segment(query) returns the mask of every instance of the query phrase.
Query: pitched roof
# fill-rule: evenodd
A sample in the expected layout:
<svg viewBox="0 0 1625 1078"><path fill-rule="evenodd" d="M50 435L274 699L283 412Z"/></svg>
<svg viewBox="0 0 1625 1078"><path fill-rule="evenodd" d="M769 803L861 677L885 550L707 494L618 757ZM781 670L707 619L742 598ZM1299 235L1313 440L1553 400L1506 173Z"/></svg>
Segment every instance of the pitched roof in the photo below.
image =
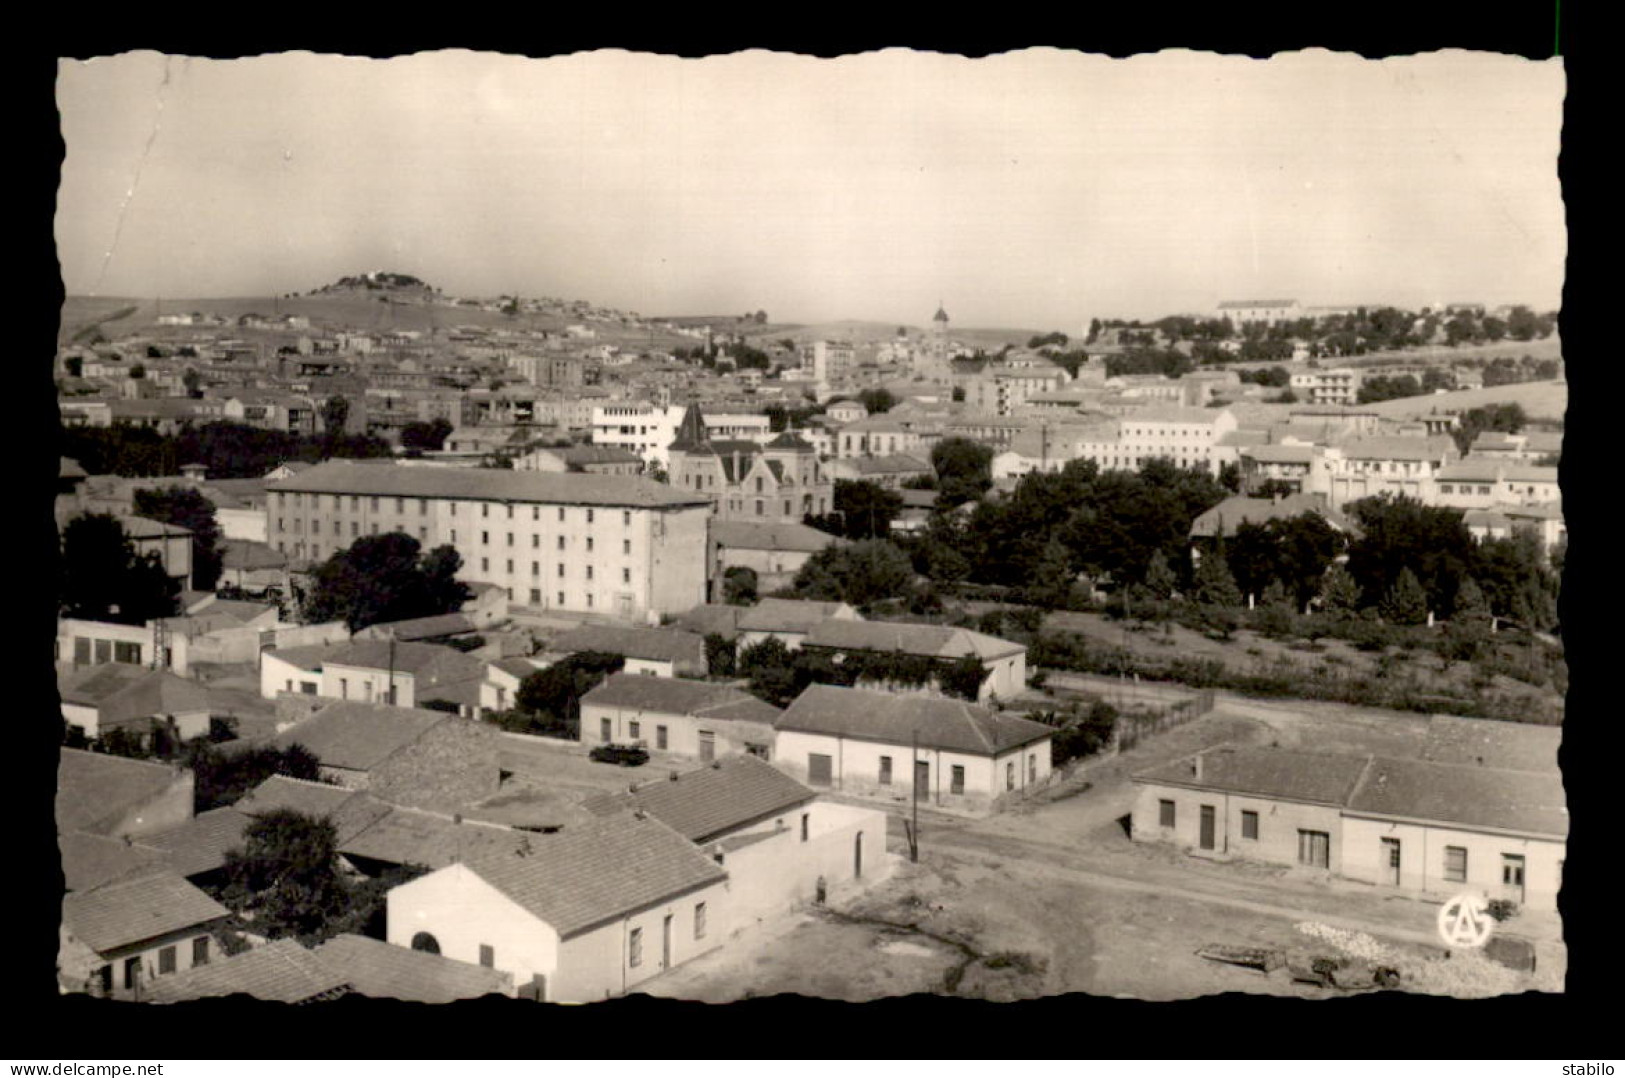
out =
<svg viewBox="0 0 1625 1078"><path fill-rule="evenodd" d="M243 847L243 832L253 818L232 805L202 812L179 826L141 838L142 845L161 851L168 866L179 874L189 877L224 867L226 852Z"/></svg>
<svg viewBox="0 0 1625 1078"><path fill-rule="evenodd" d="M617 654L631 658L705 665L704 638L698 634L681 630L664 628L623 627L604 625L583 625L559 635L550 642L550 650L572 653L595 651Z"/></svg>
<svg viewBox="0 0 1625 1078"><path fill-rule="evenodd" d="M370 770L419 739L433 727L455 719L447 712L350 701L335 702L277 735L273 743L282 748L297 742L310 750L324 766L363 771Z"/></svg>
<svg viewBox="0 0 1625 1078"><path fill-rule="evenodd" d="M66 891L84 891L118 879L163 867L163 854L144 844L135 844L116 838L84 832L68 832L57 836Z"/></svg>
<svg viewBox="0 0 1625 1078"><path fill-rule="evenodd" d="M500 854L481 853L470 856L465 863L468 869L567 938L659 902L726 879L726 872L674 829L653 817L621 812L549 835L533 835L516 851Z"/></svg>
<svg viewBox="0 0 1625 1078"><path fill-rule="evenodd" d="M1277 499L1234 496L1226 499L1197 517L1192 524L1190 534L1197 537L1215 536L1222 532L1232 536L1243 523L1261 525L1272 520L1288 520L1310 512L1318 516L1340 531L1351 531L1351 524L1341 513L1328 507L1316 496L1308 494L1290 494Z"/></svg>
<svg viewBox="0 0 1625 1078"><path fill-rule="evenodd" d="M842 609L846 604L835 601L798 600L768 597L762 599L754 606L743 610L737 622L741 631L774 631L807 632Z"/></svg>
<svg viewBox="0 0 1625 1078"><path fill-rule="evenodd" d="M270 491L305 492L554 504L640 508L665 508L711 504L705 496L683 494L675 488L640 477L488 469L416 468L329 460L297 476L267 484Z"/></svg>
<svg viewBox="0 0 1625 1078"><path fill-rule="evenodd" d="M199 683L182 678L166 669L148 671L147 676L133 680L103 697L97 704L99 722L108 725L118 725L156 716L209 711L208 691Z"/></svg>
<svg viewBox="0 0 1625 1078"><path fill-rule="evenodd" d="M791 430L786 430L767 443L767 448L774 450L789 450L799 454L816 452L815 447Z"/></svg>
<svg viewBox="0 0 1625 1078"><path fill-rule="evenodd" d="M737 636L739 619L747 608L728 604L713 603L697 606L674 620L675 626L704 635L717 633L731 640Z"/></svg>
<svg viewBox="0 0 1625 1078"><path fill-rule="evenodd" d="M832 545L846 545L849 541L800 523L786 522L777 523L735 520L713 519L710 523L711 538L719 546L737 549L765 550L816 553Z"/></svg>
<svg viewBox="0 0 1625 1078"><path fill-rule="evenodd" d="M468 859L475 854L507 851L516 848L525 841L528 833L504 825L468 818L461 819L425 810L388 804L363 794L357 801L346 805L344 812L348 813L353 805L367 805L373 812L365 826L352 829L348 835L339 837L339 851L344 854L394 864L411 864L433 869Z"/></svg>
<svg viewBox="0 0 1625 1078"><path fill-rule="evenodd" d="M291 939L280 939L234 956L218 958L205 965L153 980L149 988L151 1002L164 1004L244 993L260 1000L290 1004L301 1003L342 991L349 984L347 975Z"/></svg>
<svg viewBox="0 0 1625 1078"><path fill-rule="evenodd" d="M815 792L753 755L728 757L704 767L667 778L642 783L626 793L601 795L584 802L585 809L604 816L626 808L643 809L693 842L701 844L722 833L792 809L815 799Z"/></svg>
<svg viewBox="0 0 1625 1078"><path fill-rule="evenodd" d="M126 663L107 662L73 671L58 679L58 691L63 702L93 707L152 673L148 668Z"/></svg>
<svg viewBox="0 0 1625 1078"><path fill-rule="evenodd" d="M55 809L59 831L83 830L98 832L133 808L149 802L179 785L191 785L191 773L164 763L139 760L69 748L60 751Z"/></svg>
<svg viewBox="0 0 1625 1078"><path fill-rule="evenodd" d="M827 618L811 629L804 643L816 647L902 653L952 659L973 655L984 660L1003 657L1026 651L1025 645L955 626Z"/></svg>
<svg viewBox="0 0 1625 1078"><path fill-rule="evenodd" d="M1459 454L1452 440L1445 436L1368 436L1343 439L1338 444L1345 459L1417 461L1445 461L1457 458Z"/></svg>
<svg viewBox="0 0 1625 1078"><path fill-rule="evenodd" d="M733 687L713 683L621 673L610 676L582 697L582 703L668 714L724 717L732 720L757 722L771 725L780 713L779 709Z"/></svg>
<svg viewBox="0 0 1625 1078"><path fill-rule="evenodd" d="M280 810L296 811L305 815L330 818L335 824L339 841L369 825L387 811L387 806L354 790L330 784L297 779L281 775L272 775L232 806L247 816L254 817Z"/></svg>
<svg viewBox="0 0 1625 1078"><path fill-rule="evenodd" d="M1561 776L1555 772L1533 772L1426 761L1377 758L1348 802L1348 812L1424 820L1451 825L1486 828L1558 837L1568 835L1568 814Z"/></svg>
<svg viewBox="0 0 1625 1078"><path fill-rule="evenodd" d="M335 974L344 977L354 991L365 996L428 1003L448 1003L458 1000L479 998L493 993L506 995L512 978L494 969L410 949L355 934L340 934L319 945L314 952L319 961Z"/></svg>
<svg viewBox="0 0 1625 1078"><path fill-rule="evenodd" d="M1553 772L1558 770L1557 753L1562 737L1561 727L1434 715L1429 720L1423 758L1438 763L1472 764L1504 769Z"/></svg>
<svg viewBox="0 0 1625 1078"><path fill-rule="evenodd" d="M898 695L814 683L805 690L775 723L775 729L823 734L902 745L910 745L917 734L919 747L990 756L1049 737L1055 732L1048 726L1023 718L1007 716L957 699L919 695Z"/></svg>
<svg viewBox="0 0 1625 1078"><path fill-rule="evenodd" d="M1220 790L1286 800L1343 806L1367 767L1368 757L1343 754L1318 753L1227 744L1136 773L1133 777L1136 782L1167 784L1196 788ZM1196 775L1199 758L1201 775Z"/></svg>
<svg viewBox="0 0 1625 1078"><path fill-rule="evenodd" d="M176 873L161 871L118 880L90 890L70 893L63 899L63 922L74 936L99 953L207 924L230 915L227 909Z"/></svg>
<svg viewBox="0 0 1625 1078"><path fill-rule="evenodd" d="M371 625L362 631L367 639L394 639L401 642L412 642L473 632L477 628L466 614L455 612L450 613Z"/></svg>

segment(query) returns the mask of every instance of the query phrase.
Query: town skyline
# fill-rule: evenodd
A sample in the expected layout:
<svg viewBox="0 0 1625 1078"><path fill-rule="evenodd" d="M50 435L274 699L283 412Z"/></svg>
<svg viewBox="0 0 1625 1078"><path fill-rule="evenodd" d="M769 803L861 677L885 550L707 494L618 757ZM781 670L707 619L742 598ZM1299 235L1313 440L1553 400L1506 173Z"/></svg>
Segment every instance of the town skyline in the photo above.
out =
<svg viewBox="0 0 1625 1078"><path fill-rule="evenodd" d="M766 310L774 322L866 321L922 325L941 302L956 325L1079 331L1092 318L1143 318L1208 311L1218 302L1281 295L1314 305L1475 303L1557 308L1567 245L1556 165L1564 81L1562 63L1454 51L1374 62L1314 49L1263 61L1180 52L1118 60L1041 48L977 60L893 50L831 60L753 52L696 61L607 51L540 61L452 51L376 61L298 53L221 62L138 53L60 65L58 91L66 148L56 232L68 294L199 299L284 295L367 269L411 273L456 296L567 296L659 317Z"/></svg>

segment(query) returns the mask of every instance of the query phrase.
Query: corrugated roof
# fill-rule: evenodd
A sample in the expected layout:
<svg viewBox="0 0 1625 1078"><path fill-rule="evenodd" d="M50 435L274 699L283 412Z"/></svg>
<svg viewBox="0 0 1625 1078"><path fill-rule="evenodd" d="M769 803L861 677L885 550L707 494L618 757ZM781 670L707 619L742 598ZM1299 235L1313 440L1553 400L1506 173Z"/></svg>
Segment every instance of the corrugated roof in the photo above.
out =
<svg viewBox="0 0 1625 1078"><path fill-rule="evenodd" d="M1244 746L1221 746L1135 774L1134 781L1217 790L1285 800L1340 806L1345 804L1368 764L1369 757ZM1196 773L1200 757L1200 778Z"/></svg>
<svg viewBox="0 0 1625 1078"><path fill-rule="evenodd" d="M1465 765L1378 758L1348 801L1350 813L1403 817L1471 828L1480 827L1556 837L1567 837L1568 815L1561 776L1553 772L1534 772Z"/></svg>
<svg viewBox="0 0 1625 1078"><path fill-rule="evenodd" d="M455 719L446 712L349 701L343 701L331 705L277 735L273 742L281 748L296 743L304 745L326 766L367 772L419 739L434 726Z"/></svg>
<svg viewBox="0 0 1625 1078"><path fill-rule="evenodd" d="M160 871L115 881L90 890L72 893L63 898L63 922L74 936L99 953L205 925L230 915L228 910L175 872Z"/></svg>
<svg viewBox="0 0 1625 1078"><path fill-rule="evenodd" d="M816 793L755 756L745 755L718 760L713 764L668 778L641 783L629 793L601 795L584 803L585 809L604 816L625 809L643 809L695 843L703 843L720 834L790 810L814 799Z"/></svg>
<svg viewBox="0 0 1625 1078"><path fill-rule="evenodd" d="M955 626L918 624L902 622L876 622L829 618L821 622L808 633L805 645L840 649L894 652L952 659L974 655L984 660L1003 657L1026 651L1024 645Z"/></svg>
<svg viewBox="0 0 1625 1078"><path fill-rule="evenodd" d="M582 697L582 703L679 715L709 716L724 708L728 708L728 718L771 725L780 713L778 709L746 693L726 685L680 679L621 673L609 677Z"/></svg>
<svg viewBox="0 0 1625 1078"><path fill-rule="evenodd" d="M340 934L316 947L314 954L333 974L344 978L355 992L370 997L429 1003L446 1003L493 994L506 994L512 979L497 970L424 952L416 951L360 935Z"/></svg>
<svg viewBox="0 0 1625 1078"><path fill-rule="evenodd" d="M726 878L726 872L674 829L653 817L624 813L602 818L549 835L531 835L520 849L504 854L477 853L466 860L467 868L566 937Z"/></svg>
<svg viewBox="0 0 1625 1078"><path fill-rule="evenodd" d="M292 478L274 481L267 486L272 491L436 498L638 508L667 508L711 504L707 498L679 493L676 488L639 477L485 469L418 468L372 465L346 461L328 461Z"/></svg>
<svg viewBox="0 0 1625 1078"><path fill-rule="evenodd" d="M234 956L218 958L208 964L153 980L149 988L151 1002L164 1004L244 993L260 1000L290 1004L305 1002L343 990L349 982L346 975L291 939L280 939Z"/></svg>
<svg viewBox="0 0 1625 1078"><path fill-rule="evenodd" d="M1023 718L1008 716L959 700L921 695L900 695L816 684L805 689L775 724L775 729L796 731L907 745L917 736L920 748L949 750L977 755L993 755L1052 736L1052 728Z"/></svg>

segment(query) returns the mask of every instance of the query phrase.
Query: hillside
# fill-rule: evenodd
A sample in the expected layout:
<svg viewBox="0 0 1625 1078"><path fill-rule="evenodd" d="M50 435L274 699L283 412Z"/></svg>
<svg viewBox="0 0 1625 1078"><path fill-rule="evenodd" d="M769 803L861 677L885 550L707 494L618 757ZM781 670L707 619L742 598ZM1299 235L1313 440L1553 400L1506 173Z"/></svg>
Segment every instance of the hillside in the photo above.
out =
<svg viewBox="0 0 1625 1078"><path fill-rule="evenodd" d="M1480 389L1464 390L1391 400L1365 406L1369 410L1393 418L1406 418L1435 413L1463 411L1492 404L1519 403L1531 421L1562 423L1567 408L1568 392L1566 381L1521 383Z"/></svg>
<svg viewBox="0 0 1625 1078"><path fill-rule="evenodd" d="M155 300L118 297L65 297L57 339L65 344L81 332L128 308L134 308L120 320L104 322L102 333L111 337L151 332L167 336L196 334L197 328L157 326L158 315L198 312L234 320L251 312L271 317L302 316L310 320L313 330L379 332L394 330L427 333L463 326L502 330L558 332L582 319L527 313L512 316L475 307L395 297L386 291L342 290L309 296ZM689 338L640 326L597 324L597 342L631 347L666 349L695 343ZM276 332L219 327L219 331L237 334ZM408 294L419 298L423 293L415 290Z"/></svg>

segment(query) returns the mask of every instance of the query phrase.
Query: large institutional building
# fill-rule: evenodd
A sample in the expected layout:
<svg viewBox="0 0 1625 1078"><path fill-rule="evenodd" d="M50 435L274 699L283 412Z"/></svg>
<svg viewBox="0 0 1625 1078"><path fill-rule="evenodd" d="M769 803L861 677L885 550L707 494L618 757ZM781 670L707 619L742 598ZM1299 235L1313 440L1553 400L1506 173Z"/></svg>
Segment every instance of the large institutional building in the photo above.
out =
<svg viewBox="0 0 1625 1078"><path fill-rule="evenodd" d="M706 420L697 405L690 408L668 450L671 484L675 489L690 491L712 503L718 519L779 523L799 523L807 514L827 514L833 507L833 480L812 446L788 430L764 445L742 440L713 440L708 436Z"/></svg>
<svg viewBox="0 0 1625 1078"><path fill-rule="evenodd" d="M331 461L267 486L270 545L295 559L321 560L351 545L360 536L399 531L416 538L425 549L450 544L463 559L462 580L502 586L512 602L544 609L642 619L685 611L706 601L706 551L710 498L640 478L586 474L400 467L393 464Z"/></svg>

